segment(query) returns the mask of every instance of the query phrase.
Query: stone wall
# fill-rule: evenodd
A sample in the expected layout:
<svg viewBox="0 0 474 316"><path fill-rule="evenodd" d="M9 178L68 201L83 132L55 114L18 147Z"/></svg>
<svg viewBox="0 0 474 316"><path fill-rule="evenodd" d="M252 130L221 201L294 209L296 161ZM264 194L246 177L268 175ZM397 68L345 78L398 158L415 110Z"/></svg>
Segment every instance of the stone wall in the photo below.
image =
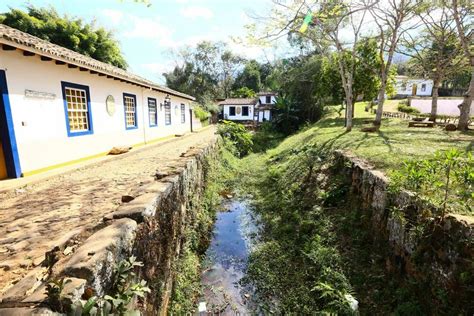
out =
<svg viewBox="0 0 474 316"><path fill-rule="evenodd" d="M474 314L474 265L474 218L455 214L448 214L443 218L432 214L439 214L434 207L422 201L409 192L391 193L388 189L388 179L382 172L375 170L364 161L338 150L336 154L337 173L344 176L350 188L350 198L359 209L366 213L369 220L367 225L377 240L388 247L387 269L391 272L395 273L404 278L414 278L419 282L430 286L427 290L433 293L438 290L445 291L449 303L470 314Z"/></svg>
<svg viewBox="0 0 474 316"><path fill-rule="evenodd" d="M172 268L179 256L185 238L183 233L196 217L198 212L199 201L205 187L210 161L217 159L218 151L218 142L204 148L192 148L187 152L182 154L180 159L167 171L157 171L154 182L139 184L130 192L122 197L122 204L113 212L105 216L102 223L98 223L94 230L67 240L46 255L48 265L40 274L30 275L16 285L4 296L0 310L0 315L48 315L52 313L48 308L43 307L46 300L45 290L47 282L54 279L64 279L68 281L63 293L73 301L77 300L87 291L99 296L109 293L113 283L114 268L120 261L133 255L144 264L136 278L146 280L152 291L145 299L135 303L147 315L166 314L173 286L174 277ZM33 280L37 280L35 286L26 291L22 281L30 287Z"/></svg>

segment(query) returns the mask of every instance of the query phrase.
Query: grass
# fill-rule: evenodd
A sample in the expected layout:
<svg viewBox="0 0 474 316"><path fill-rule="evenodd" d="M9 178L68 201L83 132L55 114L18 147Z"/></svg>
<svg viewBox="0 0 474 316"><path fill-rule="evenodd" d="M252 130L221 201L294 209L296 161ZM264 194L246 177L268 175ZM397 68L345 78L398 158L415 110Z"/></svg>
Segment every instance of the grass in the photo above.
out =
<svg viewBox="0 0 474 316"><path fill-rule="evenodd" d="M447 132L439 128L408 128L408 122L398 119L383 119L381 129L377 132L362 132L361 127L369 125L368 121L373 120L374 115L364 111L365 103L359 101L356 106L353 131L346 132L344 126L344 118L334 112L305 130L285 139L278 147L269 151L269 155L277 155L304 145L315 146L320 146L329 151L339 149L349 151L359 157L365 159L379 169L386 172L399 168L404 160L414 158L427 158L439 150L446 150L452 148L456 148L462 151L474 151L474 131L462 132Z"/></svg>

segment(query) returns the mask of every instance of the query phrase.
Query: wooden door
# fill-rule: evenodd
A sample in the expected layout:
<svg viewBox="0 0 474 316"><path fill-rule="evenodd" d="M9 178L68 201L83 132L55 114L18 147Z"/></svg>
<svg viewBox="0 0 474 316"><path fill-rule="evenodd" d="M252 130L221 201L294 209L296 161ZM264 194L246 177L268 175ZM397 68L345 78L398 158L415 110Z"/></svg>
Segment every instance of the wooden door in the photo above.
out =
<svg viewBox="0 0 474 316"><path fill-rule="evenodd" d="M416 96L417 94L417 84L413 84L412 87L412 96Z"/></svg>

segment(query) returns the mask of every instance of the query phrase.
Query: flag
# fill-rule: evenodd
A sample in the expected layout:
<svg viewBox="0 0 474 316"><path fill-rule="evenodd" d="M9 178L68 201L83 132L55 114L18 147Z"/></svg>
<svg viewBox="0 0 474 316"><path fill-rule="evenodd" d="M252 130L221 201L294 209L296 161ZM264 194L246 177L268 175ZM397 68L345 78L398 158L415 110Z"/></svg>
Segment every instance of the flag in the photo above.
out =
<svg viewBox="0 0 474 316"><path fill-rule="evenodd" d="M310 10L305 17L302 26L300 28L299 32L301 33L305 33L307 30L309 25L312 20L312 13Z"/></svg>

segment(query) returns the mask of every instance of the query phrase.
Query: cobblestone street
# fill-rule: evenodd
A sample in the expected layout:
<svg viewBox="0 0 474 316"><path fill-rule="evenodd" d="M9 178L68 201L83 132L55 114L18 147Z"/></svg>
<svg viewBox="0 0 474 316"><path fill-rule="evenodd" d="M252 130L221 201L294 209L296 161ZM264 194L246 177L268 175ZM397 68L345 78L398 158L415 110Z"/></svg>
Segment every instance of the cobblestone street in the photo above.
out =
<svg viewBox="0 0 474 316"><path fill-rule="evenodd" d="M164 142L133 150L129 153L83 167L24 187L7 191L0 194L0 294L44 260L44 254L58 243L83 230L101 223L104 215L114 211L121 203L122 196L132 193L140 186L154 181L154 176L157 170L164 171L171 170L182 154L192 148L203 147L215 140L215 129L211 127L202 131Z"/></svg>

